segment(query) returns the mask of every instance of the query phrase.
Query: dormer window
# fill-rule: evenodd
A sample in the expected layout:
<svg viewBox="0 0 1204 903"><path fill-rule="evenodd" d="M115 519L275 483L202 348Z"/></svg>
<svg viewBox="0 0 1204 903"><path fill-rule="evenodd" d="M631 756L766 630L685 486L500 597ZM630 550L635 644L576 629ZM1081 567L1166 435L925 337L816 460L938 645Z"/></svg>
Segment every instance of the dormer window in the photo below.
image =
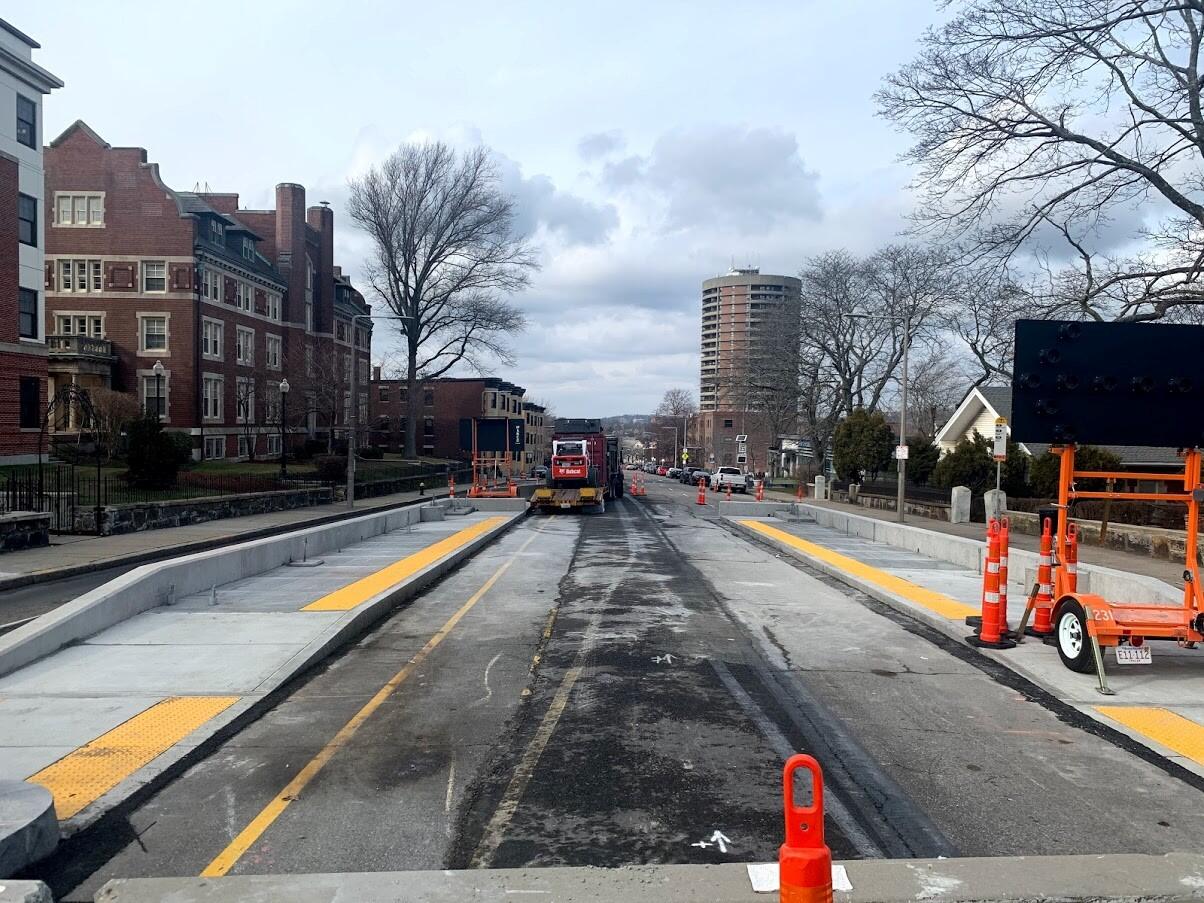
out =
<svg viewBox="0 0 1204 903"><path fill-rule="evenodd" d="M210 240L219 244L224 244L224 228L220 221L214 219L210 221Z"/></svg>
<svg viewBox="0 0 1204 903"><path fill-rule="evenodd" d="M245 236L242 240L242 256L249 261L254 261L256 256L254 242L251 238Z"/></svg>

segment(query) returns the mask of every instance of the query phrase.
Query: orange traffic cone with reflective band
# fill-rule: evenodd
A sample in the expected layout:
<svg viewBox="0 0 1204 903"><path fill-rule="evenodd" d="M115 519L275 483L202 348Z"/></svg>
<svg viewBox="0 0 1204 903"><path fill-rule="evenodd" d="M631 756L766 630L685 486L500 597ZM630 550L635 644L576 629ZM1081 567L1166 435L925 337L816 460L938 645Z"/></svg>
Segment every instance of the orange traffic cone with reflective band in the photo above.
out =
<svg viewBox="0 0 1204 903"><path fill-rule="evenodd" d="M1078 559L1078 549L1079 541L1077 524L1071 522L1067 528L1067 542L1065 566L1066 591L1070 593L1077 593Z"/></svg>
<svg viewBox="0 0 1204 903"><path fill-rule="evenodd" d="M704 478L700 478L698 482L698 489L697 504L705 506L707 504L706 499L706 487Z"/></svg>
<svg viewBox="0 0 1204 903"><path fill-rule="evenodd" d="M784 768L785 843L779 849L780 903L832 903L832 853L824 841L823 777L819 764L812 756L797 753L787 761ZM809 770L812 783L812 805L804 807L795 804L794 795L795 772L801 769Z"/></svg>
<svg viewBox="0 0 1204 903"><path fill-rule="evenodd" d="M1000 633L1006 636L1010 633L1008 622L1008 586L1009 549L1010 541L1010 521L1006 516L1000 519L999 540L999 623Z"/></svg>
<svg viewBox="0 0 1204 903"><path fill-rule="evenodd" d="M449 476L449 487L448 494L449 498L454 497L456 492L455 485L454 476Z"/></svg>
<svg viewBox="0 0 1204 903"><path fill-rule="evenodd" d="M984 566L981 617L978 633L967 638L969 644L981 647L1001 649L1014 647L1015 643L1004 636L1001 631L999 588L1000 537L1001 529L998 521L992 519L988 527L987 556Z"/></svg>
<svg viewBox="0 0 1204 903"><path fill-rule="evenodd" d="M764 500L764 481L759 479L756 483L756 501L760 502Z"/></svg>
<svg viewBox="0 0 1204 903"><path fill-rule="evenodd" d="M1052 592L1052 528L1050 518L1044 518L1038 562L1038 573L1037 577L1038 589L1034 604L1035 611L1034 622L1026 631L1028 635L1043 637L1053 635L1052 612L1053 605Z"/></svg>

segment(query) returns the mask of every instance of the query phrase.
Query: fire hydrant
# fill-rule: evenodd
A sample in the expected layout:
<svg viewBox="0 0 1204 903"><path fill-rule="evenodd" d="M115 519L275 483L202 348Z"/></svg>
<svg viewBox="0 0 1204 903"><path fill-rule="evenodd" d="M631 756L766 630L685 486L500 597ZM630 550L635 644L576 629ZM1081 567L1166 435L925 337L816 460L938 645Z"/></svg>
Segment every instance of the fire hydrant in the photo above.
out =
<svg viewBox="0 0 1204 903"><path fill-rule="evenodd" d="M420 496L425 496L425 484L422 482L420 482L419 487L419 492Z"/></svg>

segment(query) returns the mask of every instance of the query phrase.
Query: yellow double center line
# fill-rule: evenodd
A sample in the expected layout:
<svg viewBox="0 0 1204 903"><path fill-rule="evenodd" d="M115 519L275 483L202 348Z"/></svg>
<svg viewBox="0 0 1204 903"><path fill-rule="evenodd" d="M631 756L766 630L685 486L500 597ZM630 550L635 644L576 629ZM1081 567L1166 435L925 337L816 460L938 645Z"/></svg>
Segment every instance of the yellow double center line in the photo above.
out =
<svg viewBox="0 0 1204 903"><path fill-rule="evenodd" d="M238 861L313 780L340 749L348 744L360 728L442 642L462 619L485 595L542 531L546 520L485 582L443 625L427 642L338 732L256 816L202 872L200 877L220 877L226 875Z"/></svg>

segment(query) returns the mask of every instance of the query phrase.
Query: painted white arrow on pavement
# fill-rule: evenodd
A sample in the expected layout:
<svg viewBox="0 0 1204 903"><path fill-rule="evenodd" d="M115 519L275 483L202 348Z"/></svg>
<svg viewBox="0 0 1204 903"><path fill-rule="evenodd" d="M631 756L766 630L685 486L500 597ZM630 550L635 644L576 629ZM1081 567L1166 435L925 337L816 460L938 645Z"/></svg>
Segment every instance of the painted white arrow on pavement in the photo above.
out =
<svg viewBox="0 0 1204 903"><path fill-rule="evenodd" d="M721 832L716 830L709 839L718 845L721 853L727 853L727 845L733 842Z"/></svg>

